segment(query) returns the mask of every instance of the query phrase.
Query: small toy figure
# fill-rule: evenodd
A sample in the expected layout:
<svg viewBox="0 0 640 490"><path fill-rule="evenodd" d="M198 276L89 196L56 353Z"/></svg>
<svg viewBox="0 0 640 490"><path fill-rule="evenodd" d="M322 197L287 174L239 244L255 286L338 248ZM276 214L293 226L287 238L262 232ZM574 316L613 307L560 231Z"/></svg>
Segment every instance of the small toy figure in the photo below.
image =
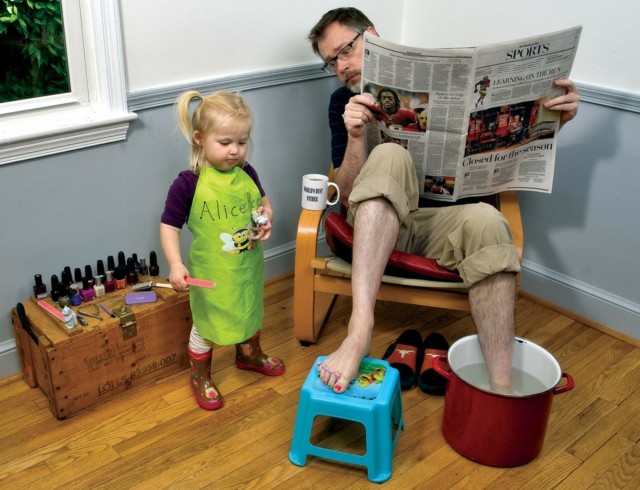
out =
<svg viewBox="0 0 640 490"><path fill-rule="evenodd" d="M62 313L64 317L64 321L67 328L70 329L76 326L77 324L77 317L75 313L70 307L66 306L62 309Z"/></svg>
<svg viewBox="0 0 640 490"><path fill-rule="evenodd" d="M264 215L257 212L257 210L253 210L255 211L252 211L252 220L256 226L263 226L267 224L268 222L268 218Z"/></svg>

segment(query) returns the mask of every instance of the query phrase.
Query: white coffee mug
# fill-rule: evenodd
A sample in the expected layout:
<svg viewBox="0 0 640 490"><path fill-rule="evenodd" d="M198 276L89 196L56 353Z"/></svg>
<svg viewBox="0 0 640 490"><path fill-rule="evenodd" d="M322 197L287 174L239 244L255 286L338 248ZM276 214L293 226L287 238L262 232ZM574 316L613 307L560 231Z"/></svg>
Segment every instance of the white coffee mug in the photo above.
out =
<svg viewBox="0 0 640 490"><path fill-rule="evenodd" d="M320 174L308 174L303 176L302 187L302 197L301 204L303 208L310 210L323 210L329 205L334 205L339 202L340 194L338 186L334 183L329 181L327 176ZM335 194L333 202L328 200L328 188L331 186L335 188Z"/></svg>

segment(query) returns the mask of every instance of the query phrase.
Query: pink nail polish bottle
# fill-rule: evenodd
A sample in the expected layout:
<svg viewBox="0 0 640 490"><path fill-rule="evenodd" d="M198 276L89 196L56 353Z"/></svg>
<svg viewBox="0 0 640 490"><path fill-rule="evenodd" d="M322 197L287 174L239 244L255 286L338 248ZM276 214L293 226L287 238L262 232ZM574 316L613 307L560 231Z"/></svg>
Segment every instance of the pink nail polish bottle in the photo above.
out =
<svg viewBox="0 0 640 490"><path fill-rule="evenodd" d="M82 288L79 292L84 303L92 300L95 296L95 292L93 288L89 286L89 282L88 278L84 277L83 280L83 284Z"/></svg>

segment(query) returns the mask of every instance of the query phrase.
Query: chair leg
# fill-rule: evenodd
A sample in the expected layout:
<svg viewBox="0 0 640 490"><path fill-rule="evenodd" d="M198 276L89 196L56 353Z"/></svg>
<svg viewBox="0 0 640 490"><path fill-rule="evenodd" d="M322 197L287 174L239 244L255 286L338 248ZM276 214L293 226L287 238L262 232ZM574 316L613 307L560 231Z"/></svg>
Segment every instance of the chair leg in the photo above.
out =
<svg viewBox="0 0 640 490"><path fill-rule="evenodd" d="M330 315L338 295L329 293L319 292L316 291L314 296L313 319L313 330L314 342L317 340L322 329L326 323Z"/></svg>
<svg viewBox="0 0 640 490"><path fill-rule="evenodd" d="M303 346L307 346L316 342L322 329L330 314L338 295L336 294L313 291L313 278L309 281L305 281L300 278L296 277L294 283L294 336Z"/></svg>
<svg viewBox="0 0 640 490"><path fill-rule="evenodd" d="M323 212L303 210L300 217L296 241L296 248L294 286L294 335L300 343L315 343L333 305L336 295L332 293L322 293L314 291L315 271L310 262L317 256L317 237Z"/></svg>

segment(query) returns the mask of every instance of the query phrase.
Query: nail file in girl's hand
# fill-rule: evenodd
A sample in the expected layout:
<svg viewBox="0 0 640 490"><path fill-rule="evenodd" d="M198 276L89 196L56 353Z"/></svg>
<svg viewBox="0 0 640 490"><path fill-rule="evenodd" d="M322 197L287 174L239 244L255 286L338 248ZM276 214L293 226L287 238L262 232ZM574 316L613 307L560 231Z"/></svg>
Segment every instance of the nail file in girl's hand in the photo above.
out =
<svg viewBox="0 0 640 490"><path fill-rule="evenodd" d="M217 284L213 281L205 280L201 279L197 279L189 277L185 279L187 285L208 288L214 288Z"/></svg>

